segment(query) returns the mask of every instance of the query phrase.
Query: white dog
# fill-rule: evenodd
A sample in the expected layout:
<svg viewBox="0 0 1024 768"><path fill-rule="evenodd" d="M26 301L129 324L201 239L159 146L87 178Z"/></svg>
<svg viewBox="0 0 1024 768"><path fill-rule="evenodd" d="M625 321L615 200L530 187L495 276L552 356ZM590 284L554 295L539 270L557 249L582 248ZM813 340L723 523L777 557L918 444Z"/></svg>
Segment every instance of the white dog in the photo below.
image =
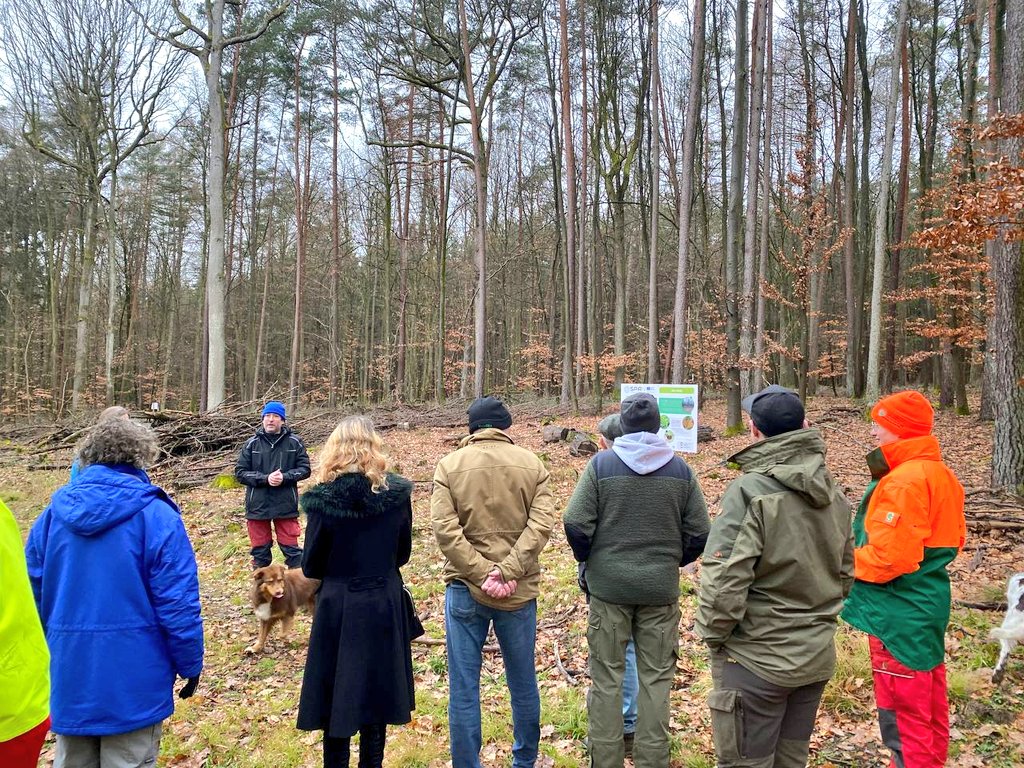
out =
<svg viewBox="0 0 1024 768"><path fill-rule="evenodd" d="M1024 573L1016 573L1010 577L1007 590L1007 610L1006 615L1001 626L990 631L990 638L999 641L1001 645L1000 655L992 676L992 682L998 684L1002 681L1005 671L1005 667L1010 653L1018 643L1024 643Z"/></svg>

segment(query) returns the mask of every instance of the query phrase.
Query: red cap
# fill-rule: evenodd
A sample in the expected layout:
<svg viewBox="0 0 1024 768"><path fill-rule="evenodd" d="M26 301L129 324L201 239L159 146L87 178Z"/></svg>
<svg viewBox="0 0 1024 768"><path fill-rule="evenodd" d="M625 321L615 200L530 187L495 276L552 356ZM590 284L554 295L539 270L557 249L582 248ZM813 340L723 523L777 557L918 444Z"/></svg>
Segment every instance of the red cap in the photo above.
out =
<svg viewBox="0 0 1024 768"><path fill-rule="evenodd" d="M908 390L895 393L878 401L872 409L871 416L874 421L902 439L927 435L931 433L934 419L934 410L926 397L914 390Z"/></svg>

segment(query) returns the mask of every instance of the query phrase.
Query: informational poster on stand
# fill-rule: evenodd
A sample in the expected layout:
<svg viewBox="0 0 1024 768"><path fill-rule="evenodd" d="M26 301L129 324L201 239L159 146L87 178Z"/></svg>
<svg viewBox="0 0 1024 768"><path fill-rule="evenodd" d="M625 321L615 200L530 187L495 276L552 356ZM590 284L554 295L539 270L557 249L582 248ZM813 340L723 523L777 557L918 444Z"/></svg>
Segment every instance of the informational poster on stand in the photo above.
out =
<svg viewBox="0 0 1024 768"><path fill-rule="evenodd" d="M623 400L636 393L645 392L652 394L658 401L661 418L661 429L659 433L666 439L675 451L697 453L698 417L698 386L694 384L656 384L622 383L621 388L621 396Z"/></svg>

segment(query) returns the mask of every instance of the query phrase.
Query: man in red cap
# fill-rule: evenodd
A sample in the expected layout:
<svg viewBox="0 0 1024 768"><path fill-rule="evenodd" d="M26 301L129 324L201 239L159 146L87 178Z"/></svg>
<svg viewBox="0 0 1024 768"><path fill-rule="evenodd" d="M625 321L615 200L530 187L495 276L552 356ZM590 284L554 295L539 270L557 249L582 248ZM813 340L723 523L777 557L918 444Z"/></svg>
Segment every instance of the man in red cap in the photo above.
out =
<svg viewBox="0 0 1024 768"><path fill-rule="evenodd" d="M917 391L901 391L878 401L872 410L872 434L880 446L866 457L872 477L853 521L855 544L855 582L842 615L847 622L868 633L882 741L892 750L894 768L932 768L946 765L949 740L948 700L944 659L944 638L950 615L951 593L947 568L965 542L964 490L951 470L942 461L938 441L931 433L934 413L929 401Z"/></svg>

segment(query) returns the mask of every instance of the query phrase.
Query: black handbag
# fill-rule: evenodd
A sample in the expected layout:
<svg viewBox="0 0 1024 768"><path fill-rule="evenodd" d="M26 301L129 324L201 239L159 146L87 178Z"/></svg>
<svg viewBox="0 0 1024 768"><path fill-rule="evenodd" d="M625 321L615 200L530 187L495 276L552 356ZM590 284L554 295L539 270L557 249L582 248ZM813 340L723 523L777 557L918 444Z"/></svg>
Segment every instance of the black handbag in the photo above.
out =
<svg viewBox="0 0 1024 768"><path fill-rule="evenodd" d="M415 639L425 634L425 630L416 611L413 599L410 590L403 584L402 589L409 639Z"/></svg>

